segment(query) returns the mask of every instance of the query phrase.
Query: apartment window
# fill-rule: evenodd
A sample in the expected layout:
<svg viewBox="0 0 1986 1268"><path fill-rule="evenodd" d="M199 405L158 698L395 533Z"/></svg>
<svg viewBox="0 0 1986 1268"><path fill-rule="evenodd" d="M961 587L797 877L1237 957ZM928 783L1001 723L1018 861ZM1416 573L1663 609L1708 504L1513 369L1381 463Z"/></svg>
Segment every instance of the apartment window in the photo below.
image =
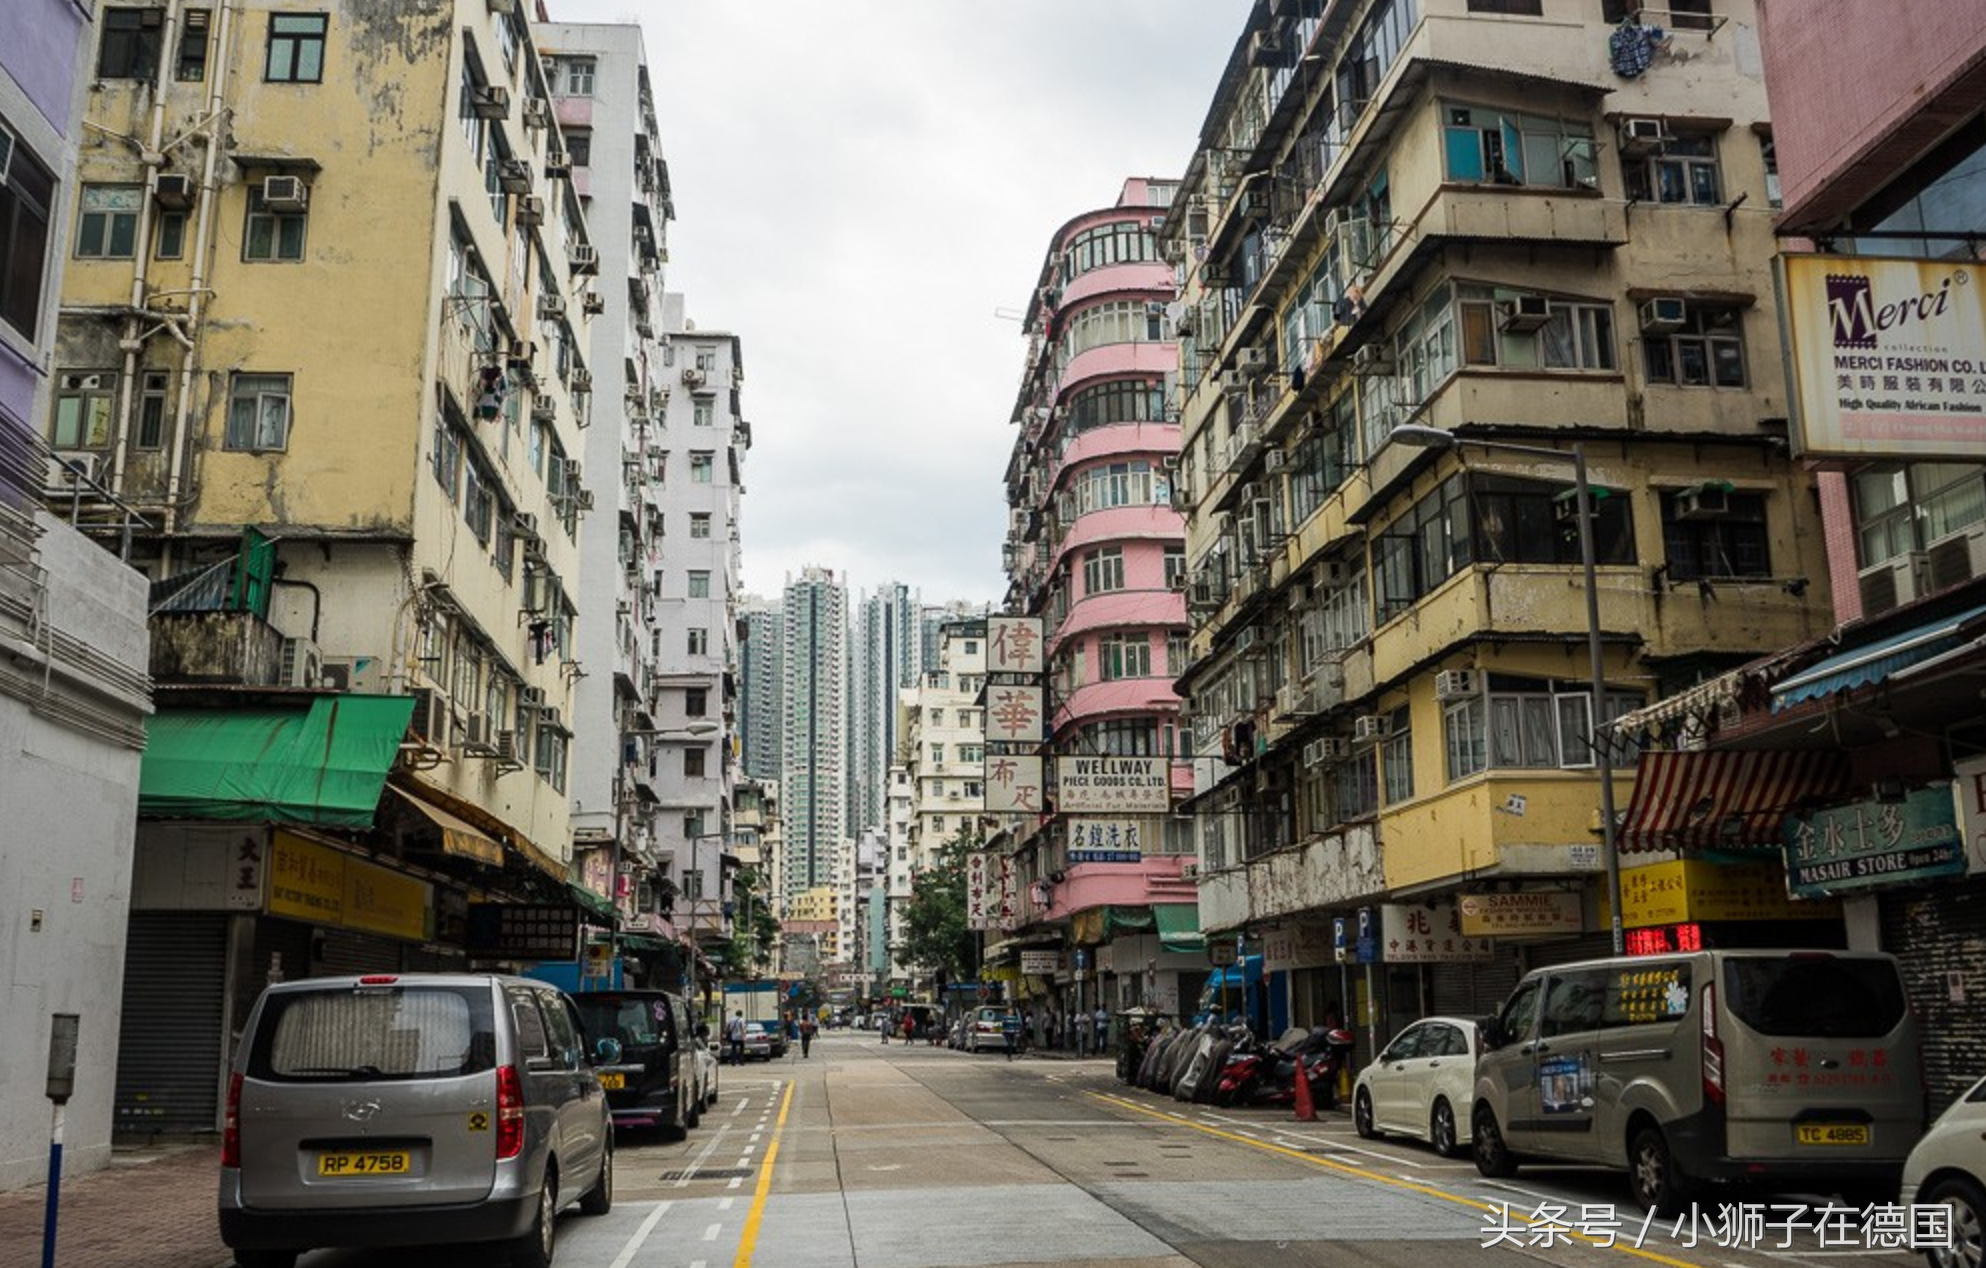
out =
<svg viewBox="0 0 1986 1268"><path fill-rule="evenodd" d="M703 688L691 688L684 691L684 712L687 717L700 718L705 716L707 708L707 690Z"/></svg>
<svg viewBox="0 0 1986 1268"><path fill-rule="evenodd" d="M267 82L321 83L328 18L323 14L277 14L270 16L265 78Z"/></svg>
<svg viewBox="0 0 1986 1268"><path fill-rule="evenodd" d="M1673 205L1722 206L1724 202L1714 136L1704 133L1670 135L1655 152L1644 155L1623 154L1623 174L1626 194L1629 200Z"/></svg>
<svg viewBox="0 0 1986 1268"><path fill-rule="evenodd" d="M1167 545L1164 549L1164 578L1167 588L1180 589L1180 582L1186 576L1187 570L1185 551L1183 547Z"/></svg>
<svg viewBox="0 0 1986 1268"><path fill-rule="evenodd" d="M1712 30L1716 26L1712 14L1712 0L1670 0L1670 19L1674 28L1680 30Z"/></svg>
<svg viewBox="0 0 1986 1268"><path fill-rule="evenodd" d="M1449 705L1443 712L1449 780L1462 779L1488 768L1511 769L1585 768L1593 765L1591 692L1588 686L1489 674L1486 694ZM1641 706L1642 698L1634 693L1607 693L1603 721L1610 722ZM1615 754L1625 762L1632 762L1632 754Z"/></svg>
<svg viewBox="0 0 1986 1268"><path fill-rule="evenodd" d="M248 187L247 209L244 235L243 260L251 262L297 262L304 258L306 211L273 210L264 199L260 184L252 181Z"/></svg>
<svg viewBox="0 0 1986 1268"><path fill-rule="evenodd" d="M1409 708L1402 707L1392 712L1390 730L1380 746L1381 773L1384 797L1387 805L1395 805L1410 799L1413 794L1413 766Z"/></svg>
<svg viewBox="0 0 1986 1268"><path fill-rule="evenodd" d="M714 473L714 454L710 452L694 452L690 454L691 475L692 483L708 485L713 483Z"/></svg>
<svg viewBox="0 0 1986 1268"><path fill-rule="evenodd" d="M156 72L161 49L164 13L163 7L119 7L105 7L101 20L101 37L96 75L98 79L151 79Z"/></svg>
<svg viewBox="0 0 1986 1268"><path fill-rule="evenodd" d="M1766 135L1759 138L1768 205L1776 209L1783 205L1781 184L1776 158L1776 149L1773 137Z"/></svg>
<svg viewBox="0 0 1986 1268"><path fill-rule="evenodd" d="M691 570L688 574L688 583L687 598L709 598L711 573L707 570Z"/></svg>
<svg viewBox="0 0 1986 1268"><path fill-rule="evenodd" d="M496 504L495 479L472 455L465 465L463 507L464 517L477 541L486 546L490 544L494 528L493 522Z"/></svg>
<svg viewBox="0 0 1986 1268"><path fill-rule="evenodd" d="M706 760L706 749L700 746L690 746L683 749L683 772L686 777L700 777L705 774Z"/></svg>
<svg viewBox="0 0 1986 1268"><path fill-rule="evenodd" d="M0 317L31 342L36 338L49 235L50 220L55 181L52 172L0 122L0 157L4 157L7 176L0 184Z"/></svg>
<svg viewBox="0 0 1986 1268"><path fill-rule="evenodd" d="M1727 510L1715 517L1684 519L1678 494L1665 494L1662 499L1663 535L1669 579L1676 580L1731 578L1765 578L1771 575L1764 495L1729 493L1725 497Z"/></svg>
<svg viewBox="0 0 1986 1268"><path fill-rule="evenodd" d="M1085 596L1125 589L1124 567L1121 547L1108 547L1089 552L1084 558L1084 572Z"/></svg>
<svg viewBox="0 0 1986 1268"><path fill-rule="evenodd" d="M930 748L930 759L933 764L942 764L945 760L945 745L941 743L931 743Z"/></svg>
<svg viewBox="0 0 1986 1268"><path fill-rule="evenodd" d="M159 450L163 444L169 375L162 371L146 371L143 376L139 407L136 447L141 450Z"/></svg>
<svg viewBox="0 0 1986 1268"><path fill-rule="evenodd" d="M1573 565L1581 561L1576 505L1571 486L1484 475L1470 477L1469 490L1474 523L1469 556L1481 563L1535 563ZM1602 488L1594 491L1596 562L1627 565L1635 562L1631 509L1625 496Z"/></svg>
<svg viewBox="0 0 1986 1268"><path fill-rule="evenodd" d="M58 378L51 441L54 449L102 449L110 446L114 401L118 376L114 371L66 372Z"/></svg>
<svg viewBox="0 0 1986 1268"><path fill-rule="evenodd" d="M1648 382L1682 386L1745 389L1747 382L1740 310L1703 307L1691 304L1679 329L1666 333L1644 332L1644 349Z"/></svg>
<svg viewBox="0 0 1986 1268"><path fill-rule="evenodd" d="M597 65L596 59L588 57L560 58L560 65L564 75L564 94L574 96L590 96L594 94Z"/></svg>
<svg viewBox="0 0 1986 1268"><path fill-rule="evenodd" d="M1374 599L1382 622L1403 611L1469 561L1469 539L1467 531L1466 482L1459 476L1450 478L1393 522L1381 533L1374 555Z"/></svg>
<svg viewBox="0 0 1986 1268"><path fill-rule="evenodd" d="M1134 719L1121 719L1092 724L1083 728L1074 751L1107 756L1161 756L1157 725L1150 720Z"/></svg>
<svg viewBox="0 0 1986 1268"><path fill-rule="evenodd" d="M460 483L464 444L462 436L448 419L437 419L435 448L432 457L431 470L451 503L457 499Z"/></svg>
<svg viewBox="0 0 1986 1268"><path fill-rule="evenodd" d="M1486 744L1483 725L1484 701L1478 697L1448 705L1444 710L1444 719L1447 777L1451 783L1477 774L1487 768Z"/></svg>
<svg viewBox="0 0 1986 1268"><path fill-rule="evenodd" d="M203 82L206 76L210 11L206 9L189 9L181 16L182 27L174 74L175 80L181 82Z"/></svg>
<svg viewBox="0 0 1986 1268"><path fill-rule="evenodd" d="M1373 817L1379 808L1379 785L1375 763L1370 754L1362 753L1333 767L1330 793L1334 808L1333 819L1342 823Z"/></svg>
<svg viewBox="0 0 1986 1268"><path fill-rule="evenodd" d="M706 428L712 426L714 413L714 401L708 398L699 397L694 400L693 409L693 426Z"/></svg>
<svg viewBox="0 0 1986 1268"><path fill-rule="evenodd" d="M1449 181L1597 189L1594 140L1590 127L1582 123L1479 106L1445 104L1444 145L1445 173ZM1527 12L1537 14L1536 0ZM1471 9L1477 8L1478 0L1471 0Z"/></svg>
<svg viewBox="0 0 1986 1268"><path fill-rule="evenodd" d="M591 129L572 129L564 133L567 158L576 169L590 166Z"/></svg>
<svg viewBox="0 0 1986 1268"><path fill-rule="evenodd" d="M156 223L155 238L155 258L162 260L173 260L183 258L187 216L183 211L161 212Z"/></svg>
<svg viewBox="0 0 1986 1268"><path fill-rule="evenodd" d="M1102 681L1150 677L1152 673L1150 637L1142 633L1103 636L1099 641L1099 674Z"/></svg>
<svg viewBox="0 0 1986 1268"><path fill-rule="evenodd" d="M1168 632L1166 646L1166 672L1168 676L1176 678L1183 675L1189 661L1189 640L1187 635L1181 632Z"/></svg>
<svg viewBox="0 0 1986 1268"><path fill-rule="evenodd" d="M134 256L138 221L144 198L144 187L135 185L85 185L82 190L77 242L75 254L78 258L129 259Z"/></svg>
<svg viewBox="0 0 1986 1268"><path fill-rule="evenodd" d="M543 777L560 793L565 790L568 739L565 735L547 726L540 726L537 732L536 759L535 766L538 773Z"/></svg>
<svg viewBox="0 0 1986 1268"><path fill-rule="evenodd" d="M689 536L693 539L708 539L711 535L711 527L712 517L710 513L700 512L691 512L689 518L690 531Z"/></svg>
<svg viewBox="0 0 1986 1268"><path fill-rule="evenodd" d="M707 375L715 372L717 368L715 349L710 347L697 347L695 351L695 368Z"/></svg>
<svg viewBox="0 0 1986 1268"><path fill-rule="evenodd" d="M687 652L691 655L705 655L708 651L708 630L700 627L694 627L687 630Z"/></svg>
<svg viewBox="0 0 1986 1268"><path fill-rule="evenodd" d="M1927 545L1986 520L1986 468L1970 464L1926 462L1864 470L1852 479L1861 566L1873 566Z"/></svg>
<svg viewBox="0 0 1986 1268"><path fill-rule="evenodd" d="M1542 0L1468 0L1467 8L1470 12L1483 13L1495 13L1525 16L1542 16Z"/></svg>
<svg viewBox="0 0 1986 1268"><path fill-rule="evenodd" d="M1065 429L1069 434L1077 434L1096 427L1128 422L1163 420L1167 414L1162 383L1155 381L1114 381L1077 392L1066 404L1068 422Z"/></svg>
<svg viewBox="0 0 1986 1268"><path fill-rule="evenodd" d="M238 373L233 376L224 447L230 450L279 450L285 448L291 423L291 399L292 379L290 375Z"/></svg>

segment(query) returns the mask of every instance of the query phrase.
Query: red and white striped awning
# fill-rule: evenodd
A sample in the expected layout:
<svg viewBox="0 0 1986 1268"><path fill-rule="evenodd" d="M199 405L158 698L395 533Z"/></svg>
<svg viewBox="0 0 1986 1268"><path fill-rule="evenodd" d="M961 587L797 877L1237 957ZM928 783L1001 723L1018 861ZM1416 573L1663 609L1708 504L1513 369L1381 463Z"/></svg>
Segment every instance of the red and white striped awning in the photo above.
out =
<svg viewBox="0 0 1986 1268"><path fill-rule="evenodd" d="M1793 808L1840 789L1847 776L1847 756L1836 749L1778 751L1644 752L1639 759L1636 787L1617 839L1620 852L1780 846L1782 820Z"/></svg>

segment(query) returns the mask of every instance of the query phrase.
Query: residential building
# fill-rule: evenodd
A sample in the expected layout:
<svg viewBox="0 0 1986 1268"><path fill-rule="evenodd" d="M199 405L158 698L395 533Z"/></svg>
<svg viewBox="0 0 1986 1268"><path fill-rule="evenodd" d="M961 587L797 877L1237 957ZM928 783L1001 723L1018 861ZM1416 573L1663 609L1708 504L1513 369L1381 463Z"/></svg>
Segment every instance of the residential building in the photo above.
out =
<svg viewBox="0 0 1986 1268"><path fill-rule="evenodd" d="M878 993L886 993L885 988L898 984L908 986L916 967L904 957L901 950L906 929L907 907L914 897L914 884L921 867L911 859L911 834L915 823L915 786L905 763L900 756L890 767L889 779L886 881L886 941L890 956L885 976L877 980Z"/></svg>
<svg viewBox="0 0 1986 1268"><path fill-rule="evenodd" d="M1639 706L1826 628L1829 589L1809 476L1787 456L1789 402L1773 308L1770 129L1749 0L1684 5L1656 32L1626 6L1559 0L1489 6L1461 0L1306 1L1252 12L1229 58L1161 243L1182 274L1179 376L1192 661L1179 681L1194 718L1200 919L1208 933L1247 933L1268 974L1268 1019L1312 1024L1334 1005L1355 1016L1368 1043L1427 1012L1484 1013L1524 968L1611 949L1598 735L1619 804L1627 805L1635 751L1606 725ZM1576 445L1599 494L1591 516L1602 687L1595 700L1573 466ZM1825 923L1778 903L1721 932L1722 945L1824 936ZM1482 911L1515 903L1521 915L1491 929Z"/></svg>
<svg viewBox="0 0 1986 1268"><path fill-rule="evenodd" d="M566 168L548 83L521 5L455 0L411 10L345 1L308 10L266 0L199 8L173 3L98 6L75 216L55 229L67 255L49 406L34 423L89 481L63 493L68 516L89 535L128 554L150 581L150 665L160 697L143 760L123 1021L127 1042L113 1100L122 1131L214 1131L229 1040L266 982L325 973L576 959L582 919L608 922L603 903L568 892L580 523L619 471L590 472L581 431L593 396L582 282L599 260ZM507 934L503 906L528 902L557 919L558 938L535 942Z"/></svg>
<svg viewBox="0 0 1986 1268"><path fill-rule="evenodd" d="M1781 314L1792 344L1792 448L1816 474L1834 626L1643 710L1622 725L1650 745L1624 833L1634 875L1685 876L1688 900L1637 932L1660 943L1721 933L1716 893L1698 894L1707 851L1729 853L1732 832L1758 822L1772 873L1807 907L1828 909L1849 947L1895 953L1925 1037L1923 1066L1934 1114L1976 1079L1986 1028L1976 970L1985 924L1986 739L1977 710L1986 602L1986 448L1975 420L1986 407L1986 380L1962 367L1986 365L1986 274L1977 245L1986 234L1986 40L1973 5L1919 0L1883 7L1762 0L1758 24L1773 115L1770 203L1779 209ZM1677 822L1676 801L1711 806L1699 822Z"/></svg>
<svg viewBox="0 0 1986 1268"><path fill-rule="evenodd" d="M851 654L849 699L850 703L849 824L859 832L885 828L888 769L896 754L898 692L916 682L921 666L918 627L919 605L915 595L903 583L889 582L861 598L857 606Z"/></svg>
<svg viewBox="0 0 1986 1268"><path fill-rule="evenodd" d="M781 776L783 661L783 616L778 602L747 596L741 602L739 717L743 770L751 779L776 782Z"/></svg>
<svg viewBox="0 0 1986 1268"><path fill-rule="evenodd" d="M1 994L10 1022L0 1055L18 1090L0 1108L0 1191L45 1179L49 1110L37 1091L57 1016L76 1019L76 1097L68 1108L65 1171L78 1174L108 1163L114 1118L107 1090L125 1056L118 1043L140 761L149 703L145 577L63 520L81 493L98 494L96 472L83 462L55 463L43 436L53 399L51 375L70 224L79 198L74 178L94 48L87 11L64 0L25 0L0 10L0 648L0 797L9 823L0 850L0 890L12 896L11 933L0 953Z"/></svg>
<svg viewBox="0 0 1986 1268"><path fill-rule="evenodd" d="M848 838L846 821L848 645L848 591L831 570L808 566L798 578L789 577L782 597L781 786L787 855L783 891L787 898L834 882L836 855Z"/></svg>
<svg viewBox="0 0 1986 1268"><path fill-rule="evenodd" d="M1053 770L1077 759L1112 759L1156 789L1139 807L1086 802L1063 780L1051 812L1009 834L1024 926L988 957L1007 971L1023 943L1065 946L1064 972L1046 993L1049 1010L1093 1009L1098 997L1079 998L1071 970L1077 947L1114 975L1108 1002L1117 1007L1197 993L1197 983L1176 977L1206 968L1196 946L1160 961L1145 939L1162 913L1174 938L1191 941L1198 929L1191 882L1181 877L1193 840L1171 805L1190 792L1190 748L1173 683L1187 671L1186 532L1173 496L1181 429L1169 390L1179 361L1167 309L1178 297L1174 270L1159 257L1158 234L1178 190L1176 181L1136 178L1125 181L1114 203L1070 218L1049 242L1026 318L1028 357L1012 418L1018 429L1006 474L1013 516L1006 551L1010 611L1043 621L1047 658L1047 760Z"/></svg>

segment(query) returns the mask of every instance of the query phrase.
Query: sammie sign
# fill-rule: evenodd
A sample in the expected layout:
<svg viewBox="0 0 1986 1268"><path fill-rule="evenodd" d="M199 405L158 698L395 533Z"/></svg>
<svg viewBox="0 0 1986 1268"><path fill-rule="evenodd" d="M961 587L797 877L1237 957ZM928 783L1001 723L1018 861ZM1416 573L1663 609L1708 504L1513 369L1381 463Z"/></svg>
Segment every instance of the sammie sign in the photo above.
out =
<svg viewBox="0 0 1986 1268"><path fill-rule="evenodd" d="M1795 373L1797 436L1802 455L1814 459L1857 459L1891 457L1986 458L1986 266L1948 261L1807 255L1781 257L1783 291Z"/></svg>

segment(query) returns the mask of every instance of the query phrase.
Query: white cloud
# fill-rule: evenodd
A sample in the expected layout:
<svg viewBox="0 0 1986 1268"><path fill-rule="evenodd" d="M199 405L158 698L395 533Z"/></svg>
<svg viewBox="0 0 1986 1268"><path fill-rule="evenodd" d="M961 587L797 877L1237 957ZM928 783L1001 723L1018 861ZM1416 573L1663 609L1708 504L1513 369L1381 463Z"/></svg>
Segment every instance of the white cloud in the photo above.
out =
<svg viewBox="0 0 1986 1268"><path fill-rule="evenodd" d="M832 568L864 587L901 579L932 600L996 600L1005 589L998 558L1006 522L1002 477L1014 435L1008 424L1025 350L1017 322L993 314L1023 308L1053 231L1074 214L1112 203L1125 176L1178 175L1190 155L1215 84L1248 8L1248 0L835 0L670 0L631 11L627 0L550 0L555 21L641 21L677 210L665 280L700 327L740 334L746 363L745 410L754 427L742 524L747 590L770 595L808 563Z"/></svg>

